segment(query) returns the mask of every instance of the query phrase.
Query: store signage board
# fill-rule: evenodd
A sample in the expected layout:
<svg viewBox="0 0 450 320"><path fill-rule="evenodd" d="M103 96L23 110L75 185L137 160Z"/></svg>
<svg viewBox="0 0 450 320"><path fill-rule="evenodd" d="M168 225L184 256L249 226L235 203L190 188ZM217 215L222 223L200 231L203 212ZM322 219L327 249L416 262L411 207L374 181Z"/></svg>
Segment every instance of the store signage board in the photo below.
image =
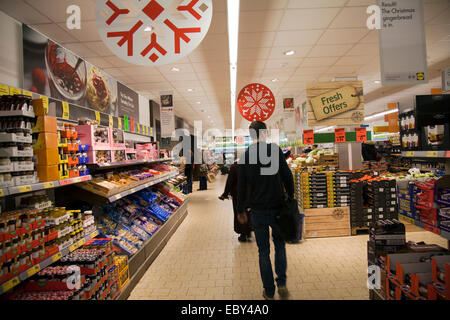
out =
<svg viewBox="0 0 450 320"><path fill-rule="evenodd" d="M126 131L130 131L129 128L129 119L127 115L124 115L124 130Z"/></svg>
<svg viewBox="0 0 450 320"><path fill-rule="evenodd" d="M264 85L259 83L251 83L242 88L239 93L237 99L237 106L239 111L243 118L249 121L265 121L271 117L275 109L276 105L275 99L274 95L270 89Z"/></svg>
<svg viewBox="0 0 450 320"><path fill-rule="evenodd" d="M308 83L306 87L308 114L307 120L309 127L322 126L361 125L364 121L364 105L363 86L362 81L346 81L342 82L336 81L334 82L322 82Z"/></svg>
<svg viewBox="0 0 450 320"><path fill-rule="evenodd" d="M304 130L303 133L303 143L306 145L313 145L314 143L314 131L312 130Z"/></svg>
<svg viewBox="0 0 450 320"><path fill-rule="evenodd" d="M175 130L175 117L174 104L173 95L169 93L165 94L165 93L160 95L160 99L161 105L160 109L161 125L161 137L165 138L169 138Z"/></svg>
<svg viewBox="0 0 450 320"><path fill-rule="evenodd" d="M357 127L356 129L355 127L356 135L356 141L359 142L366 142L367 140L367 132L365 127Z"/></svg>
<svg viewBox="0 0 450 320"><path fill-rule="evenodd" d="M63 111L62 118L65 119L69 119L70 117L70 113L69 104L66 102L62 102Z"/></svg>
<svg viewBox="0 0 450 320"><path fill-rule="evenodd" d="M380 67L381 73L381 80L383 85L392 85L423 84L428 83L428 73L425 32L423 0L399 0L393 1L377 0L377 4L381 10L381 28L379 32Z"/></svg>
<svg viewBox="0 0 450 320"><path fill-rule="evenodd" d="M207 0L180 1L166 0L138 1L132 0L96 0L96 18L98 33L105 44L115 55L131 64L146 66L158 66L173 63L190 54L202 41L206 35L211 24L213 12L213 0Z"/></svg>
<svg viewBox="0 0 450 320"><path fill-rule="evenodd" d="M345 129L346 128L336 128L335 131L335 143L344 143L346 142Z"/></svg>

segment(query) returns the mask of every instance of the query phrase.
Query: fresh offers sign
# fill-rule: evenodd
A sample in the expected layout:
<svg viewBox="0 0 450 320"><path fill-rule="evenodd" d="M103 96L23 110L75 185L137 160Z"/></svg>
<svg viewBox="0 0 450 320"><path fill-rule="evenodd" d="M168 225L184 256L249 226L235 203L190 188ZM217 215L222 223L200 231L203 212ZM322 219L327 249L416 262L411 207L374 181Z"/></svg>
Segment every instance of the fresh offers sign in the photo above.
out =
<svg viewBox="0 0 450 320"><path fill-rule="evenodd" d="M427 61L424 19L423 0L408 0L386 1L377 0L377 3L381 10L381 28L379 32L380 65L381 73L381 80L383 85L393 85L422 84L428 82Z"/></svg>
<svg viewBox="0 0 450 320"><path fill-rule="evenodd" d="M152 66L164 65L175 62L192 52L201 42L207 33L211 23L213 10L212 0L117 0L96 0L96 18L99 35L111 51L119 57L132 64Z"/></svg>
<svg viewBox="0 0 450 320"><path fill-rule="evenodd" d="M308 122L310 126L339 125L354 125L363 123L364 119L364 106L362 81L353 81L351 82L339 82L313 83L307 84L307 98L309 103L308 110Z"/></svg>

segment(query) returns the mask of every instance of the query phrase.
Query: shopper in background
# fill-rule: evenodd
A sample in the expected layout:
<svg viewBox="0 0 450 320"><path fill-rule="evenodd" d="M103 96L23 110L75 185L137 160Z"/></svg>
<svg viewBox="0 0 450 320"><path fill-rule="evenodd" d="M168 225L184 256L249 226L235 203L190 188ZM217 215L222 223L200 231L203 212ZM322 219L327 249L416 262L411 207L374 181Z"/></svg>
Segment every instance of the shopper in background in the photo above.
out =
<svg viewBox="0 0 450 320"><path fill-rule="evenodd" d="M239 221L238 216L237 201L238 173L237 156L235 156L236 160L234 162L230 167L229 173L227 179L225 189L223 193L219 198L221 200L229 199L230 195L232 200L234 217L234 231L239 234L238 241L241 242L251 242L251 225L250 212L248 212L248 206L245 206L245 212L247 215L247 220L242 223Z"/></svg>
<svg viewBox="0 0 450 320"><path fill-rule="evenodd" d="M285 300L289 295L286 285L286 274L287 264L285 243L276 220L284 201L284 188L289 198L293 198L294 192L294 186L292 174L287 164L281 149L276 144L266 144L266 133L267 129L265 123L260 121L255 121L249 126L251 138L254 142L239 160L238 167L238 218L242 223L246 221L247 217L245 213L245 201L248 195L248 204L251 209L252 223L258 248L260 272L264 288L263 297L272 301L275 293L274 279L270 257L270 237L269 226L272 230L272 234L275 250L275 271L277 276L276 280L280 297ZM274 167L278 168L274 174L267 174L265 169ZM270 160L267 162L262 160L266 149Z"/></svg>
<svg viewBox="0 0 450 320"><path fill-rule="evenodd" d="M362 144L362 153L363 161L381 161L382 157L380 153L376 150L375 143L376 142L368 142Z"/></svg>
<svg viewBox="0 0 450 320"><path fill-rule="evenodd" d="M192 186L193 172L193 168L194 156L192 150L190 150L188 154L187 156L186 154L186 161L184 170L186 178L187 178L187 194L192 193Z"/></svg>
<svg viewBox="0 0 450 320"><path fill-rule="evenodd" d="M207 162L206 155L207 154L203 153L202 162L199 169L199 187L198 191L207 190L207 183L208 167Z"/></svg>

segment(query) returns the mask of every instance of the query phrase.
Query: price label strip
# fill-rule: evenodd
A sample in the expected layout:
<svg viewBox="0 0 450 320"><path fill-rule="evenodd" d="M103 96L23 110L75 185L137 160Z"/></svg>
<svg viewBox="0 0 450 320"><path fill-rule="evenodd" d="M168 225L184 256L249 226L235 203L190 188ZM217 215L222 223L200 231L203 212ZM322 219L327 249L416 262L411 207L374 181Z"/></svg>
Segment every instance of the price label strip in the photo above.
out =
<svg viewBox="0 0 450 320"><path fill-rule="evenodd" d="M97 111L95 111L95 116L96 120L98 123L99 125L101 122L101 117L99 112Z"/></svg>
<svg viewBox="0 0 450 320"><path fill-rule="evenodd" d="M49 102L48 97L44 96L40 96L41 101L42 100L44 111L45 109L45 114L48 114L49 110Z"/></svg>
<svg viewBox="0 0 450 320"><path fill-rule="evenodd" d="M45 183L44 184L44 189L54 188L54 182L47 182Z"/></svg>
<svg viewBox="0 0 450 320"><path fill-rule="evenodd" d="M427 157L438 157L438 151L428 151L427 153Z"/></svg>
<svg viewBox="0 0 450 320"><path fill-rule="evenodd" d="M3 197L4 196L4 192L3 189L0 189L0 197Z"/></svg>
<svg viewBox="0 0 450 320"><path fill-rule="evenodd" d="M2 285L3 292L5 292L11 289L15 286L20 282L18 277L14 277Z"/></svg>
<svg viewBox="0 0 450 320"><path fill-rule="evenodd" d="M415 156L415 152L413 151L407 151L406 153L406 157L414 157Z"/></svg>
<svg viewBox="0 0 450 320"><path fill-rule="evenodd" d="M10 91L9 87L6 85L0 84L0 95L9 95L9 91Z"/></svg>
<svg viewBox="0 0 450 320"><path fill-rule="evenodd" d="M22 92L21 89L19 89L14 87L10 87L10 95L21 95Z"/></svg>
<svg viewBox="0 0 450 320"><path fill-rule="evenodd" d="M38 264L36 265L35 265L29 269L28 268L27 273L28 277L30 277L37 273L41 270L41 268L39 264Z"/></svg>
<svg viewBox="0 0 450 320"><path fill-rule="evenodd" d="M70 114L69 105L67 102L62 102L63 111L62 118L64 119L68 119L70 118Z"/></svg>
<svg viewBox="0 0 450 320"><path fill-rule="evenodd" d="M114 121L113 120L113 116L111 115L109 115L109 127L112 128L113 128L113 125Z"/></svg>
<svg viewBox="0 0 450 320"><path fill-rule="evenodd" d="M120 118L118 118L118 129L121 130L122 130L122 119Z"/></svg>
<svg viewBox="0 0 450 320"><path fill-rule="evenodd" d="M32 189L31 185L24 185L26 186L22 186L18 187L19 194L20 193L31 192L32 190Z"/></svg>

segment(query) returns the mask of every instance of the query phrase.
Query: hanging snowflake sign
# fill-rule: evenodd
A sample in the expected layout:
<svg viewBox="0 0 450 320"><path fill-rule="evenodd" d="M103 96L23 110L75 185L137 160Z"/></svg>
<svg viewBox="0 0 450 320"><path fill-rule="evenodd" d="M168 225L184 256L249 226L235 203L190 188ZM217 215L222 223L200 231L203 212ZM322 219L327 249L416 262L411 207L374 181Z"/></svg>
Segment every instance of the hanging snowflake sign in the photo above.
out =
<svg viewBox="0 0 450 320"><path fill-rule="evenodd" d="M262 84L257 83L253 83L244 87L240 92L237 99L237 104L239 111L244 118L249 121L264 121L268 119L273 113L275 109L275 99L273 94L270 89Z"/></svg>
<svg viewBox="0 0 450 320"><path fill-rule="evenodd" d="M212 0L96 0L96 20L99 34L105 44L115 55L132 64L147 66L155 66L169 64L175 62L191 53L201 42L207 33L211 23L213 11Z"/></svg>

